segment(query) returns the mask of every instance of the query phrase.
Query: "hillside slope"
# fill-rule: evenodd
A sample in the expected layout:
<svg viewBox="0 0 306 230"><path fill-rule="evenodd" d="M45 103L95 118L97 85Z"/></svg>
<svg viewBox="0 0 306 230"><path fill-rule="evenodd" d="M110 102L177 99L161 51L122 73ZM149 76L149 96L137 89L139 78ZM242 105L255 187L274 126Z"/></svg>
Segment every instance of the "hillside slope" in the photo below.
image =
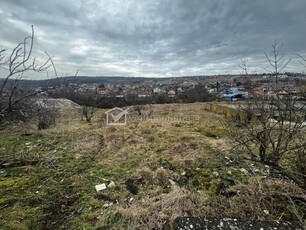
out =
<svg viewBox="0 0 306 230"><path fill-rule="evenodd" d="M130 109L130 122L125 126L105 126L105 110L98 110L93 121L89 123L80 120L77 108L72 112L61 111L62 115L55 127L45 130L37 131L34 126L12 128L0 137L0 153L2 164L0 176L0 229L169 229L177 216L196 216L227 217L258 220L297 220L295 213L302 210L294 210L290 202L277 195L282 191L297 191L294 185L285 181L266 178L270 170L263 166L251 164L241 159L230 151L232 147L227 131L220 121L223 117L204 110L203 103L180 104L145 106L139 111ZM95 185L106 185L106 190L96 191Z"/></svg>

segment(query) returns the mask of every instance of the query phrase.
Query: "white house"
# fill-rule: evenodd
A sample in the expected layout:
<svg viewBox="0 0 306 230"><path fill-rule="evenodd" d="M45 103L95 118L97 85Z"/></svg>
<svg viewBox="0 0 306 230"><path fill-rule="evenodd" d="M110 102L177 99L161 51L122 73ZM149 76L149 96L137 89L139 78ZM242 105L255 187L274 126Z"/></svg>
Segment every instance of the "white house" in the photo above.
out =
<svg viewBox="0 0 306 230"><path fill-rule="evenodd" d="M161 93L161 89L159 87L155 87L153 90L153 93L157 94Z"/></svg>

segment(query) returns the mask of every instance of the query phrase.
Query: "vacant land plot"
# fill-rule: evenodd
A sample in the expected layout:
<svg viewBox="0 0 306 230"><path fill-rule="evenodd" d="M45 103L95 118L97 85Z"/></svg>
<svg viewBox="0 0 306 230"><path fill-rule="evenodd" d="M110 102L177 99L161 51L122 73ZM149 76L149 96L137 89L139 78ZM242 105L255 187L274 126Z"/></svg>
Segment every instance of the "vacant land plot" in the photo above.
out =
<svg viewBox="0 0 306 230"><path fill-rule="evenodd" d="M68 110L63 109L56 125L49 129L37 131L33 124L17 124L1 131L0 138L0 229L7 229L170 229L175 218L181 216L202 216L235 218L253 220L299 220L304 211L303 207L280 194L291 192L299 193L298 189L291 183L283 179L269 178L269 167L248 163L231 151L232 147L231 138L222 123L223 116L205 110L204 103L143 106L141 112L131 109L129 115L134 120L125 126L105 126L104 110L97 111L91 124L81 120L77 108ZM105 184L106 188L97 192L94 185Z"/></svg>

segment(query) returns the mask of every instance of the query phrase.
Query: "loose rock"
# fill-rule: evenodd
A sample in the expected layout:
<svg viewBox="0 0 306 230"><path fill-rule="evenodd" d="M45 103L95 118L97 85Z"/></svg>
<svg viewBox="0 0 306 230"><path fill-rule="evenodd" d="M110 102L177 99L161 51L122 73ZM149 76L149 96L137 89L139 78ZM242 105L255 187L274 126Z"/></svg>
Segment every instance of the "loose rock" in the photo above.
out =
<svg viewBox="0 0 306 230"><path fill-rule="evenodd" d="M107 187L110 188L115 186L115 184L112 180L108 185Z"/></svg>

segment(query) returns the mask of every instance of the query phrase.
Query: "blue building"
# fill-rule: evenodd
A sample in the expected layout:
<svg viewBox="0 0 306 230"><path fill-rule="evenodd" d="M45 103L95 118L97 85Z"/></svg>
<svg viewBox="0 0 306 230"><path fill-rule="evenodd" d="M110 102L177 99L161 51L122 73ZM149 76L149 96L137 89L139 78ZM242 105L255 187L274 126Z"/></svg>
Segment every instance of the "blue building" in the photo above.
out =
<svg viewBox="0 0 306 230"><path fill-rule="evenodd" d="M240 88L232 87L233 88L228 88L224 90L224 98L228 100L243 100L248 97L248 92L246 92L244 88Z"/></svg>

